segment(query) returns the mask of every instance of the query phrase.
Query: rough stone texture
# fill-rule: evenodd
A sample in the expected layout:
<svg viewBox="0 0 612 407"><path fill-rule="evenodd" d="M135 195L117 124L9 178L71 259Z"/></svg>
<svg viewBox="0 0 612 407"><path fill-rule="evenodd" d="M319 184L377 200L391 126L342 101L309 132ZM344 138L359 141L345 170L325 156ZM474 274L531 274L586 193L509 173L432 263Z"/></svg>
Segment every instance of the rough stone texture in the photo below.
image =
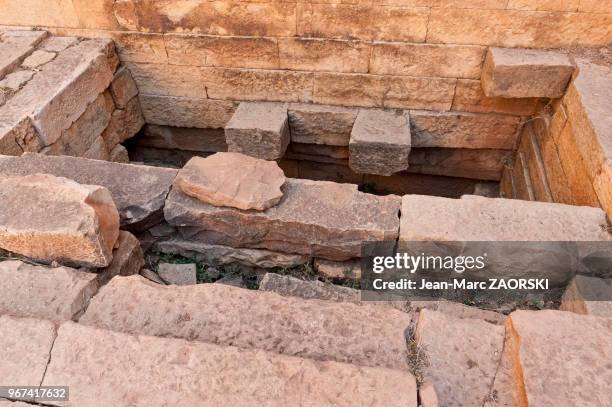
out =
<svg viewBox="0 0 612 407"><path fill-rule="evenodd" d="M26 318L16 318L5 315L0 315L0 347L2 351L2 358L0 362L0 375L3 385L16 385L21 382L25 385L37 385L41 383L48 363L51 350L56 333L56 327L49 321Z"/></svg>
<svg viewBox="0 0 612 407"><path fill-rule="evenodd" d="M344 262L337 262L321 259L314 259L314 269L320 274L327 278L336 279L355 279L357 280L361 278L361 262L358 260L352 260Z"/></svg>
<svg viewBox="0 0 612 407"><path fill-rule="evenodd" d="M364 42L354 41L319 39L297 38L279 38L278 45L279 64L281 69L316 71L349 72L368 72L368 65L370 53L370 45Z"/></svg>
<svg viewBox="0 0 612 407"><path fill-rule="evenodd" d="M537 98L511 98L513 99L494 97L490 98L485 96L483 92L480 80L475 80L459 79L456 84L456 88L451 110L456 111L482 113L500 113L527 116L535 113L539 99Z"/></svg>
<svg viewBox="0 0 612 407"><path fill-rule="evenodd" d="M545 311L516 311L511 314L506 324L506 334L510 341L509 346L505 346L504 353L508 353L512 362L512 374L519 405L557 406L562 405L587 405L598 406L608 404L612 377L612 371L608 366L612 353L612 344L610 340L612 329L610 319L576 314L569 312L547 310Z"/></svg>
<svg viewBox="0 0 612 407"><path fill-rule="evenodd" d="M60 52L73 45L79 42L79 39L76 37L53 36L48 38L40 44L40 49L52 52Z"/></svg>
<svg viewBox="0 0 612 407"><path fill-rule="evenodd" d="M82 184L101 185L109 190L120 213L122 227L134 230L148 227L157 223L161 220L164 202L176 175L177 171L173 169L95 161L73 157L53 157L34 154L26 154L21 157L10 157L0 156L0 174L4 176L20 176L39 173L45 173L71 179Z"/></svg>
<svg viewBox="0 0 612 407"><path fill-rule="evenodd" d="M71 390L70 404L87 407L100 405L145 407L155 405L245 406L250 405L274 406L307 405L317 406L330 405L345 407L359 405L394 407L417 407L415 378L410 373L390 369L361 367L335 362L319 362L257 350L249 350L175 339L134 336L92 328L72 323L65 323L59 329L43 385L62 383L69 385ZM104 358L100 357L100 347L106 350ZM151 391L151 385L156 385L157 391Z"/></svg>
<svg viewBox="0 0 612 407"><path fill-rule="evenodd" d="M354 123L357 116L357 109L342 107L305 104L290 104L288 110L290 133L291 131L291 141L295 143L302 143L321 144L335 146L348 146L351 132Z"/></svg>
<svg viewBox="0 0 612 407"><path fill-rule="evenodd" d="M427 355L428 365L425 369L424 378L435 386L440 404L444 406L473 406L482 405L488 397L501 356L504 337L504 327L473 319L463 319L455 318L443 313L429 310L422 310L419 315L416 332L416 340Z"/></svg>
<svg viewBox="0 0 612 407"><path fill-rule="evenodd" d="M549 51L499 48L492 47L488 49L483 68L481 83L485 95L491 97L519 98L538 97L557 98L563 96L571 78L575 68L567 55Z"/></svg>
<svg viewBox="0 0 612 407"><path fill-rule="evenodd" d="M349 167L356 172L383 175L390 175L407 169L409 165L408 159L411 147L410 119L407 112L391 112L361 109L358 114L353 127L349 144Z"/></svg>
<svg viewBox="0 0 612 407"><path fill-rule="evenodd" d="M348 146L337 146L321 144L304 144L292 142L289 146L285 158L299 160L308 160L321 162L340 163L344 164L349 157L349 150Z"/></svg>
<svg viewBox="0 0 612 407"><path fill-rule="evenodd" d="M409 159L410 165L408 172L447 176L496 181L500 180L504 166L513 155L512 150L482 149L435 148L412 148Z"/></svg>
<svg viewBox="0 0 612 407"><path fill-rule="evenodd" d="M133 97L127 104L125 109L116 109L112 114L110 123L102 135L106 144L106 147L108 151L112 150L116 145L132 137L144 126L145 122L142 113L138 97Z"/></svg>
<svg viewBox="0 0 612 407"><path fill-rule="evenodd" d="M286 104L268 103L258 103L242 102L225 128L226 139L229 151L240 153L267 160L274 160L282 158L289 143L289 130Z"/></svg>
<svg viewBox="0 0 612 407"><path fill-rule="evenodd" d="M33 52L35 48L48 34L44 31L2 31L2 42L0 42L0 79L10 72L14 70L21 62L25 58Z"/></svg>
<svg viewBox="0 0 612 407"><path fill-rule="evenodd" d="M421 407L437 407L439 406L437 394L434 385L431 383L427 382L419 385L419 398Z"/></svg>
<svg viewBox="0 0 612 407"><path fill-rule="evenodd" d="M0 88L3 88L14 91L18 91L22 85L28 82L34 75L34 71L28 70L21 70L9 74L2 80L0 82Z"/></svg>
<svg viewBox="0 0 612 407"><path fill-rule="evenodd" d="M176 97L152 95L140 95L140 100L144 117L148 124L166 125L170 126L179 127L216 128L224 128L230 120L236 109L237 103L232 101L218 100L214 100L203 98Z"/></svg>
<svg viewBox="0 0 612 407"><path fill-rule="evenodd" d="M37 68L49 62L55 58L56 54L57 53L40 50L36 50L22 62L22 67L29 69Z"/></svg>
<svg viewBox="0 0 612 407"><path fill-rule="evenodd" d="M317 280L309 281L302 280L294 277L272 273L266 273L259 283L259 290L273 292L283 296L292 296L310 300L313 299L340 302L346 302L359 303L361 299L361 294L359 290L330 283L325 283Z"/></svg>
<svg viewBox="0 0 612 407"><path fill-rule="evenodd" d="M205 129L176 127L153 125L145 124L143 135L134 139L135 143L140 146L161 148L166 149L176 149L188 151L207 152L222 152L227 151L227 144L225 138L225 134L223 129Z"/></svg>
<svg viewBox="0 0 612 407"><path fill-rule="evenodd" d="M158 273L161 278L169 284L180 285L193 285L197 283L196 275L197 273L196 264L184 264L162 263L158 263Z"/></svg>
<svg viewBox="0 0 612 407"><path fill-rule="evenodd" d="M410 308L415 311L417 310L424 309L440 312L454 319L474 319L487 322L491 324L500 325L504 325L506 319L505 315L497 312L486 310L473 306L469 306L459 303L441 299L443 300L431 301L410 301Z"/></svg>
<svg viewBox="0 0 612 407"><path fill-rule="evenodd" d="M219 265L239 264L251 267L270 268L280 267L283 268L289 268L305 264L309 260L306 256L276 252L262 249L254 249L236 248L220 245L213 245L195 241L191 241L179 238L173 238L168 240L164 240L156 243L155 247L159 250L165 253L178 254L190 258L192 257L208 264Z"/></svg>
<svg viewBox="0 0 612 407"><path fill-rule="evenodd" d="M179 171L174 185L186 194L211 205L233 207L244 210L252 209L262 211L278 204L283 195L281 188L286 179L283 172L275 162L267 161L236 153L217 153L206 158L194 157Z"/></svg>
<svg viewBox="0 0 612 407"><path fill-rule="evenodd" d="M121 163L129 163L129 154L126 148L120 144L117 144L109 153L109 161Z"/></svg>
<svg viewBox="0 0 612 407"><path fill-rule="evenodd" d="M166 220L172 225L192 228L195 235L200 231L206 231L220 241L207 243L225 244L234 247L264 248L287 253L297 253L336 260L345 260L361 256L360 243L365 240L393 240L397 238L399 198L395 196L380 197L359 192L356 185L304 180L288 179L283 188L284 195L278 205L261 212L245 212L233 208L219 207L205 204L174 189L170 193L164 211Z"/></svg>
<svg viewBox="0 0 612 407"><path fill-rule="evenodd" d="M177 287L162 286L149 282L138 276L113 279L95 296L80 322L86 325L123 332L160 336L169 336L224 345L230 345L245 349L258 349L323 361L345 362L363 366L384 367L407 371L405 331L412 320L410 315L392 309L361 306L355 304L313 300L281 296L273 293L249 290L218 284L201 284L193 286Z"/></svg>
<svg viewBox="0 0 612 407"><path fill-rule="evenodd" d="M101 135L94 140L92 144L83 155L83 159L84 158L95 160L99 160L110 161L110 154L107 148L106 143Z"/></svg>
<svg viewBox="0 0 612 407"><path fill-rule="evenodd" d="M79 316L85 309L91 297L96 293L98 286L96 274L65 267L51 267L31 265L18 260L0 261L0 314L6 314L18 317L30 317L56 321L71 320Z"/></svg>
<svg viewBox="0 0 612 407"><path fill-rule="evenodd" d="M128 232L124 231L120 231L115 250L113 252L113 259L109 266L99 271L98 278L100 285L106 284L112 278L117 275L124 276L139 274L141 269L145 266L145 262L142 249L139 241L135 236Z"/></svg>
<svg viewBox="0 0 612 407"><path fill-rule="evenodd" d="M532 123L528 123L523 129L519 149L521 155L524 160L529 173L531 186L533 190L535 200L546 202L553 202L552 195L549 184L546 170L540 147L535 137L533 130Z"/></svg>
<svg viewBox="0 0 612 407"><path fill-rule="evenodd" d="M110 88L115 104L119 109L125 109L129 101L133 98L138 95L138 88L128 69L122 66L116 73L111 83Z"/></svg>
<svg viewBox="0 0 612 407"><path fill-rule="evenodd" d="M0 200L3 210L0 216L0 247L15 253L46 262L56 261L85 266L106 267L112 259L112 250L119 233L119 215L110 193L106 188L94 185L82 185L71 180L44 174L37 174L20 177L7 177L0 181Z"/></svg>
<svg viewBox="0 0 612 407"><path fill-rule="evenodd" d="M612 280L578 275L571 281L563 295L560 310L575 312L573 313L605 317L612 317Z"/></svg>
<svg viewBox="0 0 612 407"><path fill-rule="evenodd" d="M144 268L140 271L140 275L141 275L148 280L158 284L165 285L167 284L162 280L161 279L158 274L148 269Z"/></svg>
<svg viewBox="0 0 612 407"><path fill-rule="evenodd" d="M485 114L419 111L410 111L410 119L412 139L412 146L417 148L426 147L466 148L479 149L514 149L519 135L521 117L492 114Z"/></svg>

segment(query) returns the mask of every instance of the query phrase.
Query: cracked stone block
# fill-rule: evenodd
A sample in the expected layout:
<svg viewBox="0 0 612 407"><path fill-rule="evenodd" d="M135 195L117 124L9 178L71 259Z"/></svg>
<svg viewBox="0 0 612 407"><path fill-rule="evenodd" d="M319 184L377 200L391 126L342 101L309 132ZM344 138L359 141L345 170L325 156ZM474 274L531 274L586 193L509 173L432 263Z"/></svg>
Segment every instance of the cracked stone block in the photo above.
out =
<svg viewBox="0 0 612 407"><path fill-rule="evenodd" d="M409 116L408 112L361 109L358 114L352 129L349 145L349 166L354 172L381 175L388 175L405 170L409 167L409 158L411 147L411 137Z"/></svg>
<svg viewBox="0 0 612 407"><path fill-rule="evenodd" d="M0 247L15 253L48 263L55 261L88 267L106 267L112 259L112 251L119 234L119 215L110 193L106 188L95 185L82 185L68 179L45 174L36 174L19 177L8 177L0 180L0 205L3 209L0 213Z"/></svg>
<svg viewBox="0 0 612 407"><path fill-rule="evenodd" d="M73 45L79 42L79 38L75 37L52 36L46 39L40 46L40 49L52 52L60 52Z"/></svg>
<svg viewBox="0 0 612 407"><path fill-rule="evenodd" d="M30 69L34 69L39 67L49 62L54 59L57 54L55 52L51 52L40 50L36 50L22 62L22 67Z"/></svg>
<svg viewBox="0 0 612 407"><path fill-rule="evenodd" d="M0 79L15 69L35 48L47 35L47 31L22 31L18 30L12 31L2 31L2 42L0 42Z"/></svg>
<svg viewBox="0 0 612 407"><path fill-rule="evenodd" d="M490 47L485 58L481 80L482 88L487 97L522 98L538 97L557 98L563 96L574 72L575 68L568 55L556 52L531 49L498 48Z"/></svg>
<svg viewBox="0 0 612 407"><path fill-rule="evenodd" d="M242 102L238 107L225 128L226 139L228 146L228 151L241 153L250 156L267 160L276 160L282 158L289 143L289 131L287 109L287 103Z"/></svg>
<svg viewBox="0 0 612 407"><path fill-rule="evenodd" d="M0 262L0 314L7 314L20 317L30 317L56 321L71 320L80 315L98 289L97 274L64 267L35 266L21 261L11 260Z"/></svg>
<svg viewBox="0 0 612 407"><path fill-rule="evenodd" d="M0 81L0 88L6 88L13 91L18 91L23 84L28 82L34 75L34 71L28 70L20 70L6 75L4 79Z"/></svg>

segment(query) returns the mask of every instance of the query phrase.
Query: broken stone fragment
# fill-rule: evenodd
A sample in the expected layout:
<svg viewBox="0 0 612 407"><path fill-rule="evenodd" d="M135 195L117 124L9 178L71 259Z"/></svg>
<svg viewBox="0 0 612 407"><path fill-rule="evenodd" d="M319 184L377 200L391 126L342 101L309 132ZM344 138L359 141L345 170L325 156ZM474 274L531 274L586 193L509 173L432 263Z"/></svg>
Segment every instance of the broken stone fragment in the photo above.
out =
<svg viewBox="0 0 612 407"><path fill-rule="evenodd" d="M217 206L226 206L246 210L253 209L262 211L275 205L279 202L283 195L281 188L286 179L283 172L276 162L263 160L237 153L217 153L206 158L194 157L178 173L175 183L184 193L206 203Z"/></svg>
<svg viewBox="0 0 612 407"><path fill-rule="evenodd" d="M53 261L89 267L106 267L112 259L112 251L119 234L119 215L110 193L106 188L94 185L82 185L68 179L44 174L37 174L21 177L7 177L0 181L0 226L0 247L11 252L49 263Z"/></svg>
<svg viewBox="0 0 612 407"><path fill-rule="evenodd" d="M139 241L135 236L128 232L121 230L116 244L116 248L113 252L113 259L109 266L104 269L100 270L97 276L101 286L106 283L116 275L127 276L140 273L140 269L145 265L144 255Z"/></svg>
<svg viewBox="0 0 612 407"><path fill-rule="evenodd" d="M169 284L180 285L193 285L197 283L197 271L196 264L185 264L163 263L158 264L158 273L161 278Z"/></svg>

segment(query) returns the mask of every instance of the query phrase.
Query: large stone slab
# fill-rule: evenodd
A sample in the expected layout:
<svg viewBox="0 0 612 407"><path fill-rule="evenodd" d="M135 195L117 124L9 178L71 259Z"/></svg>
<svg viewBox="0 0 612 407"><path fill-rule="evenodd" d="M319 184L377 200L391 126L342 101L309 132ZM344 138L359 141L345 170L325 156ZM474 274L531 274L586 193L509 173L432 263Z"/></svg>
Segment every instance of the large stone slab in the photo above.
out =
<svg viewBox="0 0 612 407"><path fill-rule="evenodd" d="M481 80L483 90L486 96L493 97L519 98L538 97L557 98L563 96L570 81L575 68L567 55L549 51L518 49L492 47L488 49L483 68Z"/></svg>
<svg viewBox="0 0 612 407"><path fill-rule="evenodd" d="M295 143L321 144L333 146L348 146L351 132L354 123L357 116L357 109L353 109L344 107L306 104L290 104L288 110L290 133L291 131L291 141Z"/></svg>
<svg viewBox="0 0 612 407"><path fill-rule="evenodd" d="M360 291L352 288L323 282L317 280L309 281L302 280L291 276L272 273L266 273L259 283L259 290L264 291L273 292L283 296L289 296L298 297L306 299L314 299L330 301L359 303L361 296Z"/></svg>
<svg viewBox="0 0 612 407"><path fill-rule="evenodd" d="M612 317L612 280L585 276L577 275L571 281L563 295L560 307L561 310L569 311L581 314L605 317Z"/></svg>
<svg viewBox="0 0 612 407"><path fill-rule="evenodd" d="M349 167L357 173L364 173L382 175L388 175L408 169L411 144L410 120L407 112L398 111L394 112L378 110L360 109L352 129L349 145Z"/></svg>
<svg viewBox="0 0 612 407"><path fill-rule="evenodd" d="M36 174L19 177L7 177L0 181L0 202L3 209L0 215L0 247L11 252L46 262L56 261L91 267L106 267L112 259L112 251L119 234L119 215L110 193L106 188L95 185L82 185L68 179L44 174Z"/></svg>
<svg viewBox="0 0 612 407"><path fill-rule="evenodd" d="M361 306L354 304L286 297L267 292L250 290L218 284L202 284L184 287L160 286L137 276L114 279L95 296L80 322L86 325L128 333L175 337L249 349L260 349L293 356L298 356L316 360L344 362L363 366L384 367L407 371L405 359L406 341L404 333L411 321L410 315L395 310Z"/></svg>
<svg viewBox="0 0 612 407"><path fill-rule="evenodd" d="M79 316L85 309L90 299L98 289L97 277L95 273L81 271L66 267L55 267L37 266L15 260L0 262L0 314L7 314L19 317L30 317L57 321L70 320Z"/></svg>
<svg viewBox="0 0 612 407"><path fill-rule="evenodd" d="M283 172L276 162L262 160L238 153L220 152L206 158L194 157L179 171L175 181L176 187L186 194L211 205L232 207L245 210L257 210L262 211L277 204L281 199L283 195L281 188L286 179Z"/></svg>
<svg viewBox="0 0 612 407"><path fill-rule="evenodd" d="M450 112L410 111L410 116L412 140L412 146L417 148L432 147L485 149L513 149L518 138L521 119L520 117L494 114L485 114Z"/></svg>
<svg viewBox="0 0 612 407"><path fill-rule="evenodd" d="M347 407L356 405L417 407L415 378L409 372L380 368L368 368L333 362L321 362L257 350L245 350L235 347L140 335L134 336L97 329L73 323L65 323L59 329L43 385L64 384L70 386L70 405L91 406L103 405L145 407L159 405L240 406L255 405L275 406L308 405L317 406L330 405ZM105 353L104 358L99 355L103 348ZM152 385L158 391L151 391Z"/></svg>
<svg viewBox="0 0 612 407"><path fill-rule="evenodd" d="M161 219L164 202L177 173L174 169L106 162L73 157L53 157L34 154L26 154L21 157L0 156L0 175L5 176L13 176L44 173L71 179L82 184L102 185L110 191L120 213L122 227L132 229L141 229L158 223Z"/></svg>
<svg viewBox="0 0 612 407"><path fill-rule="evenodd" d="M2 31L0 43L0 79L18 67L22 60L28 56L43 39L47 36L47 32L43 31L26 31L17 30L13 31Z"/></svg>
<svg viewBox="0 0 612 407"><path fill-rule="evenodd" d="M274 160L282 158L289 143L289 132L287 110L287 105L280 103L261 103L243 102L239 106L225 128L226 139L228 146L228 151L240 153L263 159Z"/></svg>
<svg viewBox="0 0 612 407"><path fill-rule="evenodd" d="M238 247L264 248L269 250L303 254L336 260L345 260L361 256L361 242L368 240L395 240L397 236L399 200L396 196L376 196L358 191L356 185L317 181L289 179L282 188L284 195L279 204L262 212L244 211L226 207L217 207L203 203L174 189L170 193L164 211L166 220L172 225L191 228L192 232L207 231L226 242L207 242Z"/></svg>
<svg viewBox="0 0 612 407"><path fill-rule="evenodd" d="M17 318L6 315L0 315L0 347L2 351L2 358L0 362L0 375L3 385L16 385L24 383L20 385L38 386L42 381L49 359L51 350L56 334L56 328L52 322L28 318Z"/></svg>
<svg viewBox="0 0 612 407"><path fill-rule="evenodd" d="M610 339L612 327L610 318L605 318L581 315L569 312L547 310L545 311L517 311L511 314L506 323L506 332L509 341L503 352L509 355L512 365L512 376L519 405L555 406L564 405L605 405L609 402L610 386L612 379L612 370L608 367L612 352L612 343Z"/></svg>
<svg viewBox="0 0 612 407"><path fill-rule="evenodd" d="M202 98L176 97L155 95L140 95L142 109L146 122L150 124L174 126L176 127L205 128L224 128L231 118L235 111L237 106L237 102L222 100L214 100Z"/></svg>
<svg viewBox="0 0 612 407"><path fill-rule="evenodd" d="M420 311L416 332L416 339L418 344L423 350L427 357L427 366L423 369L424 380L430 382L434 385L441 406L473 406L482 405L488 398L501 357L504 338L504 327L491 324L482 320L467 318L457 318L445 313L425 309Z"/></svg>

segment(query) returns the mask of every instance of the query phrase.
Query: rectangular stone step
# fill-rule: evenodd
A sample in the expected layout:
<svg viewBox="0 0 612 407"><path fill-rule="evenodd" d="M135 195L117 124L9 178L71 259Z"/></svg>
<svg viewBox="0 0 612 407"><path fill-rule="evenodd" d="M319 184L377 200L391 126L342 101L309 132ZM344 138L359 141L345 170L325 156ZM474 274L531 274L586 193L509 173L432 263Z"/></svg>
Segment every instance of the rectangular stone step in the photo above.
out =
<svg viewBox="0 0 612 407"><path fill-rule="evenodd" d="M352 128L356 118L358 110L344 107L306 104L290 104L288 109L289 123L291 135L291 141L295 143L320 144L334 146L348 146Z"/></svg>
<svg viewBox="0 0 612 407"><path fill-rule="evenodd" d="M47 35L47 31L34 31L18 30L12 31L8 30L0 32L0 80L15 69L35 48Z"/></svg>
<svg viewBox="0 0 612 407"><path fill-rule="evenodd" d="M45 173L67 178L83 184L98 185L106 187L110 192L120 214L122 227L132 230L137 230L154 225L162 219L162 210L167 195L177 173L174 169L147 166L116 163L64 156L53 157L36 154L25 154L20 157L0 156L0 176L20 176L39 173Z"/></svg>
<svg viewBox="0 0 612 407"><path fill-rule="evenodd" d="M409 314L387 308L363 306L355 304L287 297L268 292L250 290L218 284L202 284L191 286L163 286L150 282L139 276L113 278L94 298L79 323L127 333L181 338L248 349L258 349L317 360L344 362L359 365L406 370L406 343L405 332L412 320Z"/></svg>
<svg viewBox="0 0 612 407"><path fill-rule="evenodd" d="M42 385L56 385L60 383L70 387L70 402L60 404L84 407L111 406L121 407L178 406L335 406L346 407L360 405L387 407L417 407L415 378L409 372L382 368L359 367L330 361L322 362L257 350L246 350L230 346L220 346L206 343L112 332L68 322L60 326Z"/></svg>
<svg viewBox="0 0 612 407"><path fill-rule="evenodd" d="M336 260L345 260L361 256L361 242L369 240L393 240L397 239L399 202L398 196L376 196L358 191L356 185L317 181L288 179L283 188L284 195L278 205L261 212L247 211L226 207L216 207L199 201L184 194L176 188L171 191L164 209L165 219L172 225L191 229L192 240L201 239L207 243L242 247L261 248L288 253L296 253ZM199 236L193 236L199 232L204 232ZM215 241L209 240L213 234Z"/></svg>

